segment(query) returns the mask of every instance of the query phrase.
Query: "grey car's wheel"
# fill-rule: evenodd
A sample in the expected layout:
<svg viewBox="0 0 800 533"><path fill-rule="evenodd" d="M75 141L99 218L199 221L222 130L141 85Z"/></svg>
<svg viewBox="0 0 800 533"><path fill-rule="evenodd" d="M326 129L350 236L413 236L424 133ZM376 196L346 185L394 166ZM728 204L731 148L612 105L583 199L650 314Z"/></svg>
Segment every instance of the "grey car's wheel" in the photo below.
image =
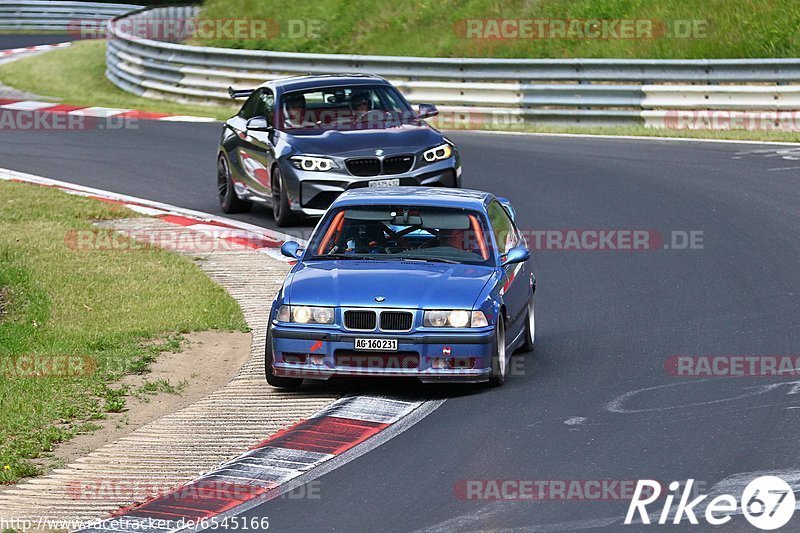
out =
<svg viewBox="0 0 800 533"><path fill-rule="evenodd" d="M277 376L274 374L272 366L273 362L273 356L271 332L268 330L266 342L265 355L265 368L266 380L271 386L284 389L295 390L300 388L303 380L300 378L294 378Z"/></svg>
<svg viewBox="0 0 800 533"><path fill-rule="evenodd" d="M296 214L291 210L288 197L288 193L285 180L282 176L280 169L276 166L272 174L272 190L273 214L276 224L280 227L285 227L296 223L298 218Z"/></svg>
<svg viewBox="0 0 800 533"><path fill-rule="evenodd" d="M531 298L528 305L524 337L524 342L521 348L521 352L530 352L534 350L535 344L535 318L534 299Z"/></svg>
<svg viewBox="0 0 800 533"><path fill-rule="evenodd" d="M252 208L252 203L239 199L234 189L229 163L227 159L224 155L220 155L218 159L217 172L218 196L221 208L226 213L239 213L248 211Z"/></svg>
<svg viewBox="0 0 800 533"><path fill-rule="evenodd" d="M500 317L496 330L496 349L492 359L492 371L489 380L488 385L494 387L504 384L508 361L507 352L506 348L505 329L504 321Z"/></svg>

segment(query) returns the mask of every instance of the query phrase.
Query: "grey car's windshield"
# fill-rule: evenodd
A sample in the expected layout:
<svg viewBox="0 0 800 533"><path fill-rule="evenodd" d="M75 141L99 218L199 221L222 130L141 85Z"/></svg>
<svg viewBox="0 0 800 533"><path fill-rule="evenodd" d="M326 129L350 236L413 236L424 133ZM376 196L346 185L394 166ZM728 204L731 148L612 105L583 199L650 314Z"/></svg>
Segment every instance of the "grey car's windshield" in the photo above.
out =
<svg viewBox="0 0 800 533"><path fill-rule="evenodd" d="M279 107L278 126L284 130L311 130L328 129L339 130L384 128L416 121L418 117L394 88L383 85L366 85L362 86L329 87L295 91L284 93L282 103Z"/></svg>
<svg viewBox="0 0 800 533"><path fill-rule="evenodd" d="M329 213L312 238L306 259L398 259L448 263L493 264L494 253L484 219L480 213L458 208L440 207L378 206L371 205L342 208Z"/></svg>

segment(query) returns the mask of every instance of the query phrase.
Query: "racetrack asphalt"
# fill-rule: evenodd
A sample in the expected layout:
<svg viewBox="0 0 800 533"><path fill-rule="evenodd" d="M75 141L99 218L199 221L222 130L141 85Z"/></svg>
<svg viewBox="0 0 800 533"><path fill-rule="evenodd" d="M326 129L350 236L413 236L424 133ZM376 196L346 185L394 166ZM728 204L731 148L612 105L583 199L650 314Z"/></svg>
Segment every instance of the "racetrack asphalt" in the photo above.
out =
<svg viewBox="0 0 800 533"><path fill-rule="evenodd" d="M532 262L537 276L537 347L533 354L520 355L523 369L498 389L453 388L424 390L449 398L440 408L401 435L319 479L319 498L279 498L247 512L248 516L267 517L276 531L451 530L501 529L563 531L594 528L637 531L655 527L619 526L627 508L626 501L464 501L453 488L466 480L506 479L549 480L697 480L708 489L734 475L784 469L787 479L800 473L797 449L800 394L792 394L796 378L716 378L701 380L668 375L663 366L672 354L800 354L799 298L800 243L800 149L772 145L504 135L457 132L449 135L462 151L465 187L488 190L513 200L523 230L624 229L703 232L703 249L642 251L534 250ZM213 124L172 124L142 121L137 128L112 131L0 131L0 166L217 214L214 156L221 126ZM272 228L269 210L259 208L237 218ZM739 516L730 528L748 526Z"/></svg>
<svg viewBox="0 0 800 533"><path fill-rule="evenodd" d="M0 50L47 44L54 44L76 40L76 36L68 34L51 33L37 34L32 33L30 34L0 34Z"/></svg>

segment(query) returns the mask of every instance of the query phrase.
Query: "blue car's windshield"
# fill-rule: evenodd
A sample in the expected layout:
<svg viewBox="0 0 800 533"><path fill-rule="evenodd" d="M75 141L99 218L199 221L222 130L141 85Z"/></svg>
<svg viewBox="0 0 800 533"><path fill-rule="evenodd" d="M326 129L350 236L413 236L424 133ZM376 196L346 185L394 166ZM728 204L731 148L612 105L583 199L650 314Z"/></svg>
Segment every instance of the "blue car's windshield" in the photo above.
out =
<svg viewBox="0 0 800 533"><path fill-rule="evenodd" d="M341 208L328 213L312 239L305 259L353 258L418 260L436 262L494 265L494 253L484 217L479 213L458 208L393 206L370 205Z"/></svg>
<svg viewBox="0 0 800 533"><path fill-rule="evenodd" d="M326 130L381 129L417 121L418 117L394 88L385 85L353 86L317 88L288 92L283 95L277 123L281 129L297 133L301 130Z"/></svg>

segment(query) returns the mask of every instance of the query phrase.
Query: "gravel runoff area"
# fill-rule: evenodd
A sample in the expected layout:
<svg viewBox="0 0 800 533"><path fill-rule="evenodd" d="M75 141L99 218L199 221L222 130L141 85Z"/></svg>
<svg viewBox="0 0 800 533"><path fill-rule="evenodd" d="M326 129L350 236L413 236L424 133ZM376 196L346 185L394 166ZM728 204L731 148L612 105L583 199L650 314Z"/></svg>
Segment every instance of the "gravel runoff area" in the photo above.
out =
<svg viewBox="0 0 800 533"><path fill-rule="evenodd" d="M299 392L282 392L267 385L264 376L264 355L268 304L281 285L290 265L265 254L229 245L210 247L210 251L182 250L194 258L203 270L237 300L252 331L253 340L249 359L228 385L180 411L163 417L44 476L25 481L0 491L0 520L89 520L106 517L109 513L182 484L247 450L251 446L282 429L317 412L338 398L339 394L330 388L319 389L308 387ZM195 237L192 230L151 218L135 218L103 223L116 229L132 232L152 231L166 242L192 242Z"/></svg>

